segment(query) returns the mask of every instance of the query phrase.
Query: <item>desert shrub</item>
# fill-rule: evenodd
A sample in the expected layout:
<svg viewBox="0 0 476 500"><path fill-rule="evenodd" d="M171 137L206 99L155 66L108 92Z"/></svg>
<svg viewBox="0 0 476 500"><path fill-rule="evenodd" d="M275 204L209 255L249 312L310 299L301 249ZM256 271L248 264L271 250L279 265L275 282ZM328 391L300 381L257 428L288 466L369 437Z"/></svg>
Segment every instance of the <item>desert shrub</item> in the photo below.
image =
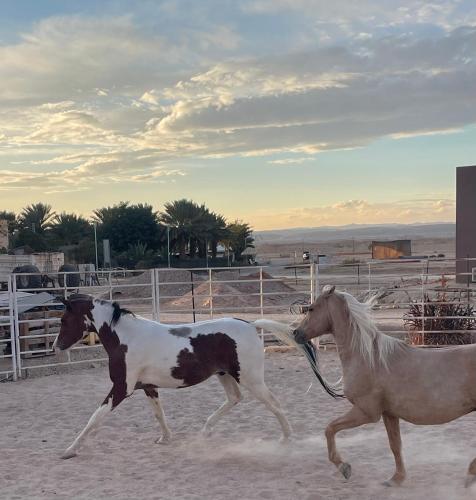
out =
<svg viewBox="0 0 476 500"><path fill-rule="evenodd" d="M447 291L437 293L436 298L432 299L428 294L424 295L423 303L412 303L409 310L404 316L404 325L407 330L410 343L417 345L450 345L467 344L472 342L472 330L476 329L476 310L471 304L463 302L461 296L448 297Z"/></svg>

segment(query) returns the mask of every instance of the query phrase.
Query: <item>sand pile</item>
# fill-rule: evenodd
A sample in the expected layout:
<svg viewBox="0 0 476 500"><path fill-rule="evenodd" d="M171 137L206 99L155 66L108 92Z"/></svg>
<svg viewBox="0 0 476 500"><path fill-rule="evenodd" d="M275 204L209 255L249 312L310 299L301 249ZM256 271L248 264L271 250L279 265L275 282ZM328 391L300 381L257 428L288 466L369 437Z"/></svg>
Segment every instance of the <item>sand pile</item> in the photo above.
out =
<svg viewBox="0 0 476 500"><path fill-rule="evenodd" d="M255 297L256 300L250 301L250 297L247 297L236 289L236 288L224 283L212 283L212 300L210 295L210 285L208 281L194 286L193 297L191 291L179 298L168 302L167 307L173 309L191 309L194 301L195 305L195 309L204 309L209 310L211 306L212 301L214 309L226 310L249 307L251 302L256 303L259 307L259 297Z"/></svg>
<svg viewBox="0 0 476 500"><path fill-rule="evenodd" d="M194 297L196 309L210 309L210 286L208 272L184 270L172 270L164 269L159 271L159 292L161 305L170 310L191 309ZM213 307L224 312L247 309L260 308L260 273L242 274L237 270L213 271L211 292L213 296ZM279 278L275 278L267 272L262 272L262 289L264 294L263 305L288 308L293 302L307 298L308 294L298 292ZM119 285L114 287L112 297L118 300L152 297L150 271L144 273L121 280ZM102 293L101 298L109 298L109 291Z"/></svg>
<svg viewBox="0 0 476 500"><path fill-rule="evenodd" d="M211 294L213 298L213 308L224 312L248 308L250 311L260 307L260 272L247 275L241 275L236 271L222 271L214 272L211 288ZM263 271L263 289L264 297L263 306L280 306L287 307L296 300L305 298L307 295L296 291L281 280ZM209 280L198 284L196 283L209 277L200 274L198 277L194 275L194 286L193 295L191 288L182 297L170 300L167 304L167 309L186 309L192 307L192 299L194 298L196 309L210 309L210 285Z"/></svg>

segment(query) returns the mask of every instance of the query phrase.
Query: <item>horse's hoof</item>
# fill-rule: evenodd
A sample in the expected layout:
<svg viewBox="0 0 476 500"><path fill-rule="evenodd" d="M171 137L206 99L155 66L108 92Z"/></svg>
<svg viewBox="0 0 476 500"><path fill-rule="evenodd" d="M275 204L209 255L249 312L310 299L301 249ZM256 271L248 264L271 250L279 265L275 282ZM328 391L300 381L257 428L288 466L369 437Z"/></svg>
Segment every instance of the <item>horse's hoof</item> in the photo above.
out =
<svg viewBox="0 0 476 500"><path fill-rule="evenodd" d="M476 475L471 474L467 474L465 482L465 488L467 488L473 485L476 481Z"/></svg>
<svg viewBox="0 0 476 500"><path fill-rule="evenodd" d="M160 444L165 445L169 444L171 440L171 437L169 436L161 436L161 437L156 439L155 442L156 444Z"/></svg>
<svg viewBox="0 0 476 500"><path fill-rule="evenodd" d="M382 485L386 486L387 487L399 487L402 485L404 478L398 479L396 479L392 477L392 478L383 482Z"/></svg>
<svg viewBox="0 0 476 500"><path fill-rule="evenodd" d="M61 457L61 459L67 460L65 459L70 459L77 456L77 453L74 451L70 451L66 450Z"/></svg>
<svg viewBox="0 0 476 500"><path fill-rule="evenodd" d="M279 440L279 443L282 444L289 444L290 440L290 436L281 436Z"/></svg>
<svg viewBox="0 0 476 500"><path fill-rule="evenodd" d="M349 479L351 476L351 465L343 462L338 467L339 471L341 472L345 479Z"/></svg>
<svg viewBox="0 0 476 500"><path fill-rule="evenodd" d="M205 427L201 429L200 433L202 437L207 438L211 436L212 434L212 429L210 428Z"/></svg>

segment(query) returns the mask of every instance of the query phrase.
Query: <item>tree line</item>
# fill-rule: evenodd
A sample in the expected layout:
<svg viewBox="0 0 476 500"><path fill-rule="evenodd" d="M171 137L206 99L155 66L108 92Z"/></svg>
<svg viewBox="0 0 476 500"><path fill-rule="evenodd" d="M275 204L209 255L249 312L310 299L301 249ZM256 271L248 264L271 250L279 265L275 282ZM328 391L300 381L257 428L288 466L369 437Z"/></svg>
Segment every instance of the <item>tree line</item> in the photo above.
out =
<svg viewBox="0 0 476 500"><path fill-rule="evenodd" d="M163 211L157 213L150 204L122 202L115 205L96 209L90 219L71 213L56 213L50 204L38 203L27 205L18 215L11 211L0 211L0 219L7 219L10 238L10 249L0 249L5 252L14 248L23 247L32 252L55 251L63 251L70 262L95 262L95 228L97 236L100 266L102 262L102 239L109 239L113 265L131 268L144 268L167 264L169 248L173 264L185 264L207 259L217 260L219 245L225 247L227 256L233 254L238 261L245 260L241 253L248 247L253 247L252 229L249 224L239 221L227 222L225 217L210 210L203 204L199 204L191 200L181 199L165 204Z"/></svg>

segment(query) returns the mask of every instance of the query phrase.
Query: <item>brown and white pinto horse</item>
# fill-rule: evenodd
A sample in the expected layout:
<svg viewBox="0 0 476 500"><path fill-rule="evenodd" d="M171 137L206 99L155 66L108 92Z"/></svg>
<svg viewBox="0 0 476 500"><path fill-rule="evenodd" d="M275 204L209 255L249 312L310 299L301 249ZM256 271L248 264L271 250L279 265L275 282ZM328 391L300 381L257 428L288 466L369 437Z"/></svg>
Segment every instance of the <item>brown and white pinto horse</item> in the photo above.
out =
<svg viewBox="0 0 476 500"><path fill-rule="evenodd" d="M280 407L279 403L266 386L264 380L264 354L262 342L257 333L256 326L243 320L229 318L205 321L193 324L175 325L166 325L137 316L113 303L78 294L64 301L66 309L61 320L61 329L53 347L60 350L68 349L81 340L85 332L97 333L109 357L109 372L113 387L103 402L93 414L85 427L64 453L62 458L74 457L87 435L98 426L104 417L137 389L143 389L153 407L163 433L158 442L163 443L169 441L171 434L166 422L159 398L157 388L181 388L196 385L215 375L223 386L227 399L206 421L203 432L209 433L218 420L242 399L240 385L245 387L277 417L285 440L290 436L290 426Z"/></svg>

